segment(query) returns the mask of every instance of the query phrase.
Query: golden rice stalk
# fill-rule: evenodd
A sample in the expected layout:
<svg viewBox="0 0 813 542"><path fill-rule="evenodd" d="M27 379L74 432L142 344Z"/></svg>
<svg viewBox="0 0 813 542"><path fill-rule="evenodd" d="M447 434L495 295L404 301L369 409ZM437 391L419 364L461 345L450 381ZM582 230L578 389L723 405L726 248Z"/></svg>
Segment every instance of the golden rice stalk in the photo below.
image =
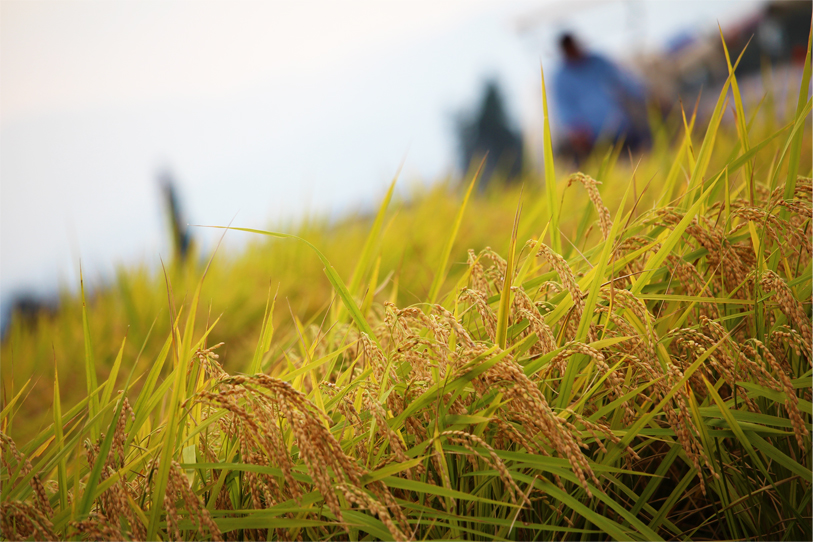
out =
<svg viewBox="0 0 813 542"><path fill-rule="evenodd" d="M85 540L92 541L100 540L109 541L119 541L125 539L122 533L115 523L111 523L108 518L93 511L86 520L70 522L70 526L76 531L76 534Z"/></svg>
<svg viewBox="0 0 813 542"><path fill-rule="evenodd" d="M200 348L196 350L195 355L204 371L205 378L213 378L217 379L222 378L228 375L223 369L219 361L219 355L214 353L214 351L225 343L222 342L208 348ZM192 365L192 364L193 359L190 363L190 370Z"/></svg>
<svg viewBox="0 0 813 542"><path fill-rule="evenodd" d="M341 483L336 486L343 494L346 500L360 508L369 510L378 516L381 521L387 528L397 542L404 542L410 539L404 533L394 522L386 507L359 488L353 485L345 483Z"/></svg>
<svg viewBox="0 0 813 542"><path fill-rule="evenodd" d="M522 288L514 286L512 290L515 294L514 298L513 311L516 320L527 319L529 324L528 331L533 333L538 337L538 342L532 347L531 352L532 355L549 353L556 349L556 341L551 329L545 322L544 318L534 303Z"/></svg>
<svg viewBox="0 0 813 542"><path fill-rule="evenodd" d="M574 333L577 327L584 311L585 302L581 290L578 285L574 274L564 259L560 255L555 253L546 244L540 244L540 248L536 256L543 256L560 277L563 284L570 294L573 304L573 312L570 323ZM588 338L591 342L595 341L595 335L593 331L589 329L588 334ZM573 338L572 332L570 337Z"/></svg>
<svg viewBox="0 0 813 542"><path fill-rule="evenodd" d="M580 172L572 175L568 181L568 187L577 181L581 182L585 188L591 201L594 205L599 216L599 222L603 237L606 241L612 227L612 222L610 213L606 206L604 205L597 186L602 183Z"/></svg>
<svg viewBox="0 0 813 542"><path fill-rule="evenodd" d="M469 282L472 289L487 294L489 293L489 284L485 274L485 269L473 250L469 248L467 263L470 269L470 275Z"/></svg>
<svg viewBox="0 0 813 542"><path fill-rule="evenodd" d="M598 435L600 434L604 435L609 440L615 444L620 444L621 440L614 434L609 426L599 423L592 422L583 416L575 412L570 409L566 409L567 412L582 424L589 433L593 436L601 450L606 454L607 451ZM626 451L633 459L637 460L641 459L635 451L630 446L626 446Z"/></svg>
<svg viewBox="0 0 813 542"><path fill-rule="evenodd" d="M11 452L20 468L20 479L24 478L30 473L33 468L28 458L24 458L19 452L14 441L0 430L0 452L2 452L3 462L5 463L6 452L7 448ZM45 489L38 474L34 474L31 478L29 484L30 484L35 496L36 509L46 518L53 517L53 510L48 499ZM12 472L10 468L8 469L9 475Z"/></svg>
<svg viewBox="0 0 813 542"><path fill-rule="evenodd" d="M588 495L592 497L587 481L588 476L596 485L600 484L581 451L576 437L564 426L562 418L556 415L539 389L523 372L519 365L508 356L473 381L475 388L483 394L496 388L501 390L508 401L504 408L510 412L525 415L528 422L527 429L533 438L538 434L546 438L561 457L567 458L576 476Z"/></svg>
<svg viewBox="0 0 813 542"><path fill-rule="evenodd" d="M238 376L227 379L224 383L253 389L252 395L257 401L271 401L287 421L299 449L299 456L307 466L312 479L322 495L327 505L340 522L343 521L339 502L332 488L335 483L347 480L358 487L362 471L346 453L326 425L333 422L306 398L304 394L292 388L290 384L264 374L257 374L252 376Z"/></svg>
<svg viewBox="0 0 813 542"><path fill-rule="evenodd" d="M60 538L54 532L54 527L50 519L37 508L27 503L18 501L9 501L0 503L0 524L3 540L56 540Z"/></svg>
<svg viewBox="0 0 813 542"><path fill-rule="evenodd" d="M210 539L217 541L222 541L222 536L220 531L216 524L212 519L207 508L200 498L192 490L189 486L187 479L180 467L178 463L173 461L170 470L169 480L166 495L172 495L183 500L186 511L200 534L206 529L209 533ZM165 504L169 501L165 497Z"/></svg>
<svg viewBox="0 0 813 542"><path fill-rule="evenodd" d="M501 458L498 456L493 448L481 438L475 435L461 431L449 430L451 431L444 431L440 436L446 436L450 442L462 445L473 454L480 457L492 468L497 471L502 481L509 491L509 495L513 504L518 504L518 495L524 503L530 507L531 503L517 485ZM471 446L468 441L486 449L488 453L488 457L484 457Z"/></svg>
<svg viewBox="0 0 813 542"><path fill-rule="evenodd" d="M360 341L362 345L367 364L372 368L375 381L380 384L384 378L384 372L387 365L387 361L386 357L379 347L369 337L365 332L360 332ZM393 366L390 366L389 375L391 382L396 382L398 379Z"/></svg>
<svg viewBox="0 0 813 542"><path fill-rule="evenodd" d="M496 326L497 328L496 316L488 303L486 296L482 293L478 291L465 288L461 291L460 300L467 300L471 301L481 317L487 334L489 338L493 343L496 339Z"/></svg>
<svg viewBox="0 0 813 542"><path fill-rule="evenodd" d="M785 408L791 421L797 441L801 449L805 448L805 437L810 435L801 416L798 405L798 399L790 378L782 369L777 362L776 359L765 345L756 339L752 339L753 343L761 350L764 358L768 363L779 378L785 397Z"/></svg>
<svg viewBox="0 0 813 542"><path fill-rule="evenodd" d="M364 397L364 404L373 415L376 421L376 425L377 429L388 442L396 460L400 462L406 462L410 460L406 454L406 448L400 437L388 424L385 409L372 396L369 392L369 390L365 390ZM408 469L410 480L412 477L412 471L415 470L417 474L422 474L422 465L419 465L417 469Z"/></svg>
<svg viewBox="0 0 813 542"><path fill-rule="evenodd" d="M472 348L475 346L475 342L468 332L449 310L440 305L436 304L433 308L433 312L437 313L450 327L451 331L455 333L457 340L462 342L465 347Z"/></svg>
<svg viewBox="0 0 813 542"><path fill-rule="evenodd" d="M805 344L799 333L787 326L780 326L771 333L771 339L772 345L779 341L785 341L788 345L798 357L805 356L812 365L813 361L811 358L811 352L807 349Z"/></svg>
<svg viewBox="0 0 813 542"><path fill-rule="evenodd" d="M813 348L813 327L810 320L803 309L801 303L797 301L792 291L781 277L771 270L766 270L762 275L760 281L760 286L766 292L775 292L775 299L785 317L796 326L805 344L807 352Z"/></svg>

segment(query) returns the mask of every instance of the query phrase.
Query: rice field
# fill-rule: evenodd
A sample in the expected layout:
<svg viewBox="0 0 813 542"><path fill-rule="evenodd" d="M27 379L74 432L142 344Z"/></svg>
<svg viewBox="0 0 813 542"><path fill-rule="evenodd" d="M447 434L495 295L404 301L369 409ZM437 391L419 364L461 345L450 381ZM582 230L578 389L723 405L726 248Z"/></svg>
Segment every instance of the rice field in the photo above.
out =
<svg viewBox="0 0 813 542"><path fill-rule="evenodd" d="M641 158L623 155L620 146L599 150L577 171L552 158L550 134L546 128L544 175L528 171L521 186L493 183L478 197L476 168L461 185L448 181L404 199L394 195L395 179L375 215L332 224L316 219L276 230L228 228L219 251L168 264L162 272L129 267L104 287L63 295L56 315L42 315L35 325L14 321L3 345L0 426L3 540L153 540L660 540L811 539L812 296L810 50L799 93L786 105L768 95L757 103L743 103L734 75L729 77L710 119L700 120L679 106L668 119L652 114L653 148ZM233 235L253 235L253 242L239 254L227 249Z"/></svg>

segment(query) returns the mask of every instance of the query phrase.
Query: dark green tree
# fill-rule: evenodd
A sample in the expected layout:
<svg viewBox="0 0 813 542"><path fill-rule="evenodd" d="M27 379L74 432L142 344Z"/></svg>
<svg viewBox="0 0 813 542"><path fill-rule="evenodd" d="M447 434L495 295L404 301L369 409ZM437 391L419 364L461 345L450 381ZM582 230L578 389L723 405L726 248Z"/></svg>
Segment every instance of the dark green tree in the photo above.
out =
<svg viewBox="0 0 813 542"><path fill-rule="evenodd" d="M523 152L523 143L522 136L510 127L499 87L495 80L486 83L482 101L479 110L473 115L460 121L458 125L461 165L465 172L475 160L479 161L482 157L487 155L480 183L481 189L487 184L495 172L499 172L509 182L518 178L522 170Z"/></svg>

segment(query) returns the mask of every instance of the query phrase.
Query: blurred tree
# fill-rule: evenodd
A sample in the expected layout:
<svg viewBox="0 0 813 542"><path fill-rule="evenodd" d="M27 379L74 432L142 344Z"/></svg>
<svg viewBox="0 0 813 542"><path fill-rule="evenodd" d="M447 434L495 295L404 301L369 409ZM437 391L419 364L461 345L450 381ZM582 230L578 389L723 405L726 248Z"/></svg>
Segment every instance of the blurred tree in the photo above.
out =
<svg viewBox="0 0 813 542"><path fill-rule="evenodd" d="M507 181L517 180L522 170L523 152L522 136L510 128L503 103L503 99L496 81L491 80L486 83L482 103L478 112L471 116L458 121L458 135L460 147L462 170L467 171L474 161L479 161L484 155L488 154L479 185L481 190L486 186L495 172L504 176Z"/></svg>

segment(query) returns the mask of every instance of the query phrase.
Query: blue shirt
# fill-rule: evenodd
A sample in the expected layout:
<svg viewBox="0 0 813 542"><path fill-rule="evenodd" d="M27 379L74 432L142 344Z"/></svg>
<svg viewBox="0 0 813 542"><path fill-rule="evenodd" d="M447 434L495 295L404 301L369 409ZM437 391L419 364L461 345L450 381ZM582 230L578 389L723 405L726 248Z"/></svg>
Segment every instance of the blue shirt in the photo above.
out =
<svg viewBox="0 0 813 542"><path fill-rule="evenodd" d="M644 100L644 90L641 84L621 71L609 61L597 55L589 54L577 61L564 61L555 76L554 90L560 122L567 130L589 129L593 140L603 133L614 137L631 130L631 120L625 104L627 100Z"/></svg>

